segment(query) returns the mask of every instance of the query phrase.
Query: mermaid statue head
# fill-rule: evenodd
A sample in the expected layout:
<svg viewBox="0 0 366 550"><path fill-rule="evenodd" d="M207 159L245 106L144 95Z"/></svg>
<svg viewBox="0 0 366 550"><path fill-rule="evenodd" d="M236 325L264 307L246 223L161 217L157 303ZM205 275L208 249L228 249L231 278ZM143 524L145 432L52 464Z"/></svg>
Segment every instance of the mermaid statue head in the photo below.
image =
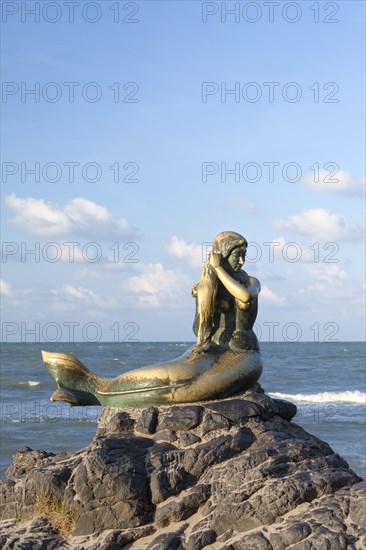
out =
<svg viewBox="0 0 366 550"><path fill-rule="evenodd" d="M246 240L243 236L238 233L230 231L225 231L218 234L215 238L213 244L212 252L219 253L226 259L230 256L231 253L235 248L244 247L246 248L248 244Z"/></svg>

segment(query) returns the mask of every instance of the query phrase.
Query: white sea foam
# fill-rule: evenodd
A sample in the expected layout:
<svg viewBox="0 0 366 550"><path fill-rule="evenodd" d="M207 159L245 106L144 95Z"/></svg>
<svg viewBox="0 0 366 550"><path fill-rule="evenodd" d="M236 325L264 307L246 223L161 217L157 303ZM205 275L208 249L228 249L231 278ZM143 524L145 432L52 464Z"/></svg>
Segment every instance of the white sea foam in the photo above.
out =
<svg viewBox="0 0 366 550"><path fill-rule="evenodd" d="M284 399L297 402L320 403L343 403L362 404L366 404L366 393L356 390L352 391L335 392L324 392L312 394L297 394L275 393L269 393L270 396L275 398Z"/></svg>
<svg viewBox="0 0 366 550"><path fill-rule="evenodd" d="M30 381L19 382L20 386L21 385L38 386L40 383L39 381L29 380Z"/></svg>

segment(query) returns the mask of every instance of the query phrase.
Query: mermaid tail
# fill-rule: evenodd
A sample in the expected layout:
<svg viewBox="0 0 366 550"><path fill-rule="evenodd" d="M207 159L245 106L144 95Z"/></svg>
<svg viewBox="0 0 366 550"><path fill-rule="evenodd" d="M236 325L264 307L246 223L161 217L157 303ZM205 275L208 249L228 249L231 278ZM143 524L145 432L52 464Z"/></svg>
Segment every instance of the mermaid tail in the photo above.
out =
<svg viewBox="0 0 366 550"><path fill-rule="evenodd" d="M159 403L169 402L169 398L176 388L186 385L186 383L170 379L166 368L164 364L132 370L115 378L106 378L95 375L80 361L75 357L67 354L41 351L44 365L57 383L57 391L51 396L50 401L66 401L72 406L102 405L116 407L142 407L154 402Z"/></svg>
<svg viewBox="0 0 366 550"><path fill-rule="evenodd" d="M228 397L246 390L258 380L262 372L261 354L255 350L236 352L229 350L224 351L218 347L216 351L198 351L194 346L175 360L129 371L115 378L106 378L100 377L91 372L76 358L67 354L42 351L42 356L46 367L57 383L58 388L51 398L52 401L67 401L71 406L98 405L122 408L141 408L153 405L168 405L172 403L183 403L201 401Z"/></svg>
<svg viewBox="0 0 366 550"><path fill-rule="evenodd" d="M56 353L45 351L41 351L43 361L46 367L57 383L57 389L50 399L52 401L65 401L69 403L73 406L92 405L102 405L95 395L95 391L100 378L87 369L76 357L62 353Z"/></svg>

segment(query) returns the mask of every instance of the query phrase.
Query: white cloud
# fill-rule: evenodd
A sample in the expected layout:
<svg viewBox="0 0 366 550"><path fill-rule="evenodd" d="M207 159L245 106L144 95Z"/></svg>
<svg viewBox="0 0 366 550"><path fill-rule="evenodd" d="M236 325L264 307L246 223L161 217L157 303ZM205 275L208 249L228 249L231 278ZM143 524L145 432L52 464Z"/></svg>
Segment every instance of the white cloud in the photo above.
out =
<svg viewBox="0 0 366 550"><path fill-rule="evenodd" d="M63 205L47 202L42 199L28 198L19 198L13 193L5 197L6 205L15 213L15 217L10 221L32 234L45 236L50 235L67 235L71 234L89 239L104 240L120 240L124 238L137 238L141 236L140 231L129 224L124 218L115 216L106 208L84 198L75 198L70 200Z"/></svg>
<svg viewBox="0 0 366 550"><path fill-rule="evenodd" d="M169 270L165 270L161 263L155 264L140 264L137 268L141 274L129 278L127 282L127 290L138 295L138 305L145 307L159 307L168 306L179 307L179 303L184 293L189 293L190 285L188 277L180 271Z"/></svg>
<svg viewBox="0 0 366 550"><path fill-rule="evenodd" d="M304 297L308 306L314 309L331 306L330 312L334 313L338 311L344 312L343 316L351 317L353 310L349 307L363 305L364 297L362 290L362 284L356 280L351 280L347 272L335 265L328 265L319 263L305 266L306 271L309 275L309 284L299 289L299 294Z"/></svg>
<svg viewBox="0 0 366 550"><path fill-rule="evenodd" d="M231 197L229 201L231 206L233 206L243 210L248 213L253 214L259 214L259 210L258 209L254 204L249 201L236 197Z"/></svg>
<svg viewBox="0 0 366 550"><path fill-rule="evenodd" d="M115 298L103 298L97 294L92 291L81 286L76 287L76 286L69 284L63 284L61 291L53 289L51 293L58 298L58 302L60 297L73 302L77 302L87 306L96 306L105 308L112 308L117 306L117 302Z"/></svg>
<svg viewBox="0 0 366 550"><path fill-rule="evenodd" d="M306 270L314 277L319 281L327 283L333 283L338 280L344 280L348 278L348 274L344 270L340 269L337 265L329 265L318 263L306 265Z"/></svg>
<svg viewBox="0 0 366 550"><path fill-rule="evenodd" d="M12 296L13 292L11 288L11 285L4 280L5 279L0 279L0 294L4 296L8 296L8 297Z"/></svg>
<svg viewBox="0 0 366 550"><path fill-rule="evenodd" d="M253 275L262 282L264 281L277 282L283 282L287 279L283 275L267 270L258 267L254 265L247 270ZM244 268L245 270L245 265Z"/></svg>
<svg viewBox="0 0 366 550"><path fill-rule="evenodd" d="M305 211L301 214L297 214L284 219L274 219L273 224L276 229L286 230L308 236L316 240L329 241L354 241L359 239L361 235L361 230L359 227L349 223L341 213L333 212L327 209L319 208L314 208Z"/></svg>
<svg viewBox="0 0 366 550"><path fill-rule="evenodd" d="M9 297L13 297L11 303L16 304L20 303L17 299L17 297L26 296L28 296L32 294L32 290L28 288L24 288L22 289L20 288L14 289L12 285L4 280L5 279L0 279L0 295Z"/></svg>
<svg viewBox="0 0 366 550"><path fill-rule="evenodd" d="M263 300L263 302L277 305L281 306L285 304L286 303L286 299L270 290L266 285L263 285L259 297L260 300Z"/></svg>
<svg viewBox="0 0 366 550"><path fill-rule="evenodd" d="M186 241L175 236L173 236L167 246L167 250L170 255L182 259L186 259L189 264L193 267L201 267L202 269L204 263L203 258L203 248L202 244L190 243L186 243Z"/></svg>
<svg viewBox="0 0 366 550"><path fill-rule="evenodd" d="M51 311L54 311L60 314L68 313L76 310L76 305L68 302L56 302L50 304L49 307Z"/></svg>
<svg viewBox="0 0 366 550"><path fill-rule="evenodd" d="M57 243L60 248L56 250L60 250L60 257L61 261L76 263L84 262L87 260L86 255L84 255L81 247L81 243L79 243L75 246L68 245L64 243Z"/></svg>
<svg viewBox="0 0 366 550"><path fill-rule="evenodd" d="M80 279L85 280L87 279L92 280L100 279L102 275L103 274L99 271L90 267L86 267L88 268L81 269L77 271L73 274L75 279Z"/></svg>
<svg viewBox="0 0 366 550"><path fill-rule="evenodd" d="M333 175L330 175L326 170L322 169L319 174L314 174L314 172L308 174L303 178L301 183L305 186L317 192L327 192L344 195L355 196L362 196L365 192L365 178L354 178L349 174L341 169ZM317 176L317 183L315 180L315 175Z"/></svg>
<svg viewBox="0 0 366 550"><path fill-rule="evenodd" d="M83 300L87 297L89 299L90 297L94 297L94 296L93 292L82 287L75 287L72 285L68 284L64 284L62 288L63 288L64 293L68 296L74 297Z"/></svg>

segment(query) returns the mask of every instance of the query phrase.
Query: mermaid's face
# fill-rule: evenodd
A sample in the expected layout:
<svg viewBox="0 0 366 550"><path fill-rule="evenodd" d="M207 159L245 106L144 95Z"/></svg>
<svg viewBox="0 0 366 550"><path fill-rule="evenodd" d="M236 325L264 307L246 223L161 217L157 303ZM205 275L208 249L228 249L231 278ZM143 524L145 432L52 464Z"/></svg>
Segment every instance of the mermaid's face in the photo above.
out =
<svg viewBox="0 0 366 550"><path fill-rule="evenodd" d="M227 260L229 265L234 272L238 272L244 264L246 251L245 247L238 247L233 249L230 255Z"/></svg>

